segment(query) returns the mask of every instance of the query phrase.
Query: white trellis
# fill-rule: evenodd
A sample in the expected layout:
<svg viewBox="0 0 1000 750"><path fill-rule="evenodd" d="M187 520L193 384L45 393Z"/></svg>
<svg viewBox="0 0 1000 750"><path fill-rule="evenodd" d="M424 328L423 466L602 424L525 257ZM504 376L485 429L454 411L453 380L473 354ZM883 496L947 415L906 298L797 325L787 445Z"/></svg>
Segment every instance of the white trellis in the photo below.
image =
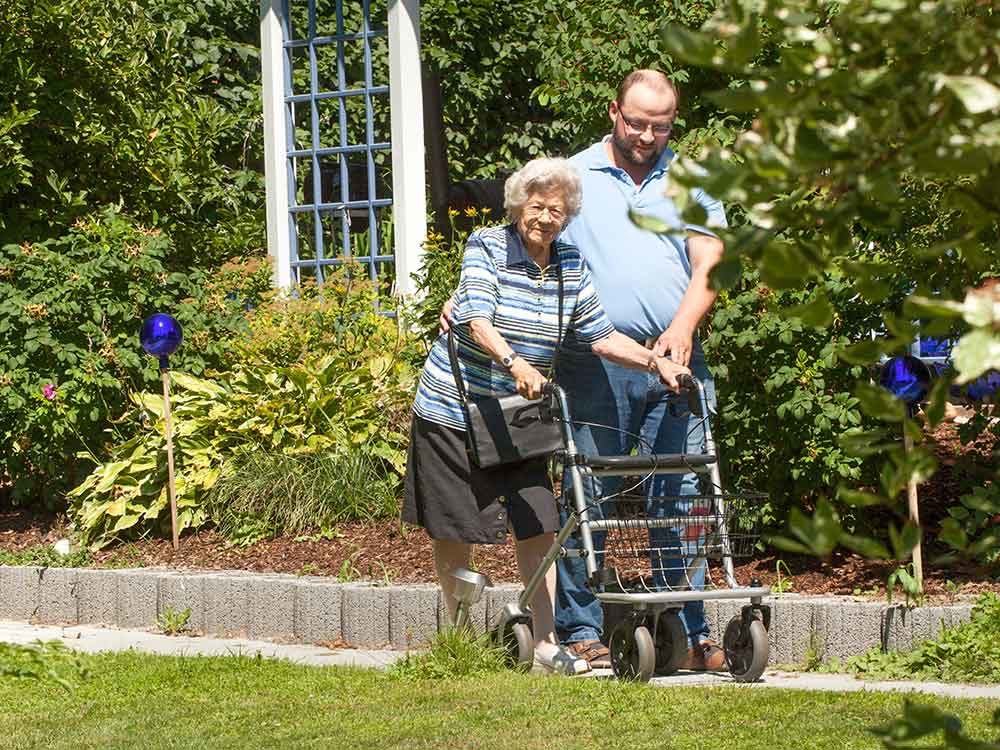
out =
<svg viewBox="0 0 1000 750"><path fill-rule="evenodd" d="M332 215L343 219L345 238L350 231L350 214L367 211L374 221L376 209L393 206L393 255L380 255L374 227L367 260L373 265L387 259L395 262L396 295L409 295L415 291L413 275L420 268L422 243L426 233L426 196L420 49L419 0L388 0L388 14L390 144L375 142L371 125L371 95L385 93L385 87L371 84L371 61L366 59L366 85L360 90L325 92L316 90L316 48L322 44L339 47L343 55L343 40L374 37L367 26L369 0L342 0L364 4L366 27L360 35L342 30L341 2L337 1L337 34L324 36L317 35L315 0L308 0L309 36L304 40L291 39L289 0L261 0L261 52L265 153L267 240L269 253L274 259L274 285L286 289L296 281L302 268L315 269L318 280L322 280L322 267L340 262L336 256L325 256L324 222ZM369 120L365 143L323 147L317 124L317 103L326 99L341 102L348 96L365 98ZM347 166L342 166L343 194L333 201L324 195L320 158L334 156L345 162L347 154L365 154L368 161L368 189L363 202L349 194ZM382 148L391 151L392 197L376 200L372 155ZM308 49L312 83L311 91L304 93L292 91L292 52L295 47ZM292 141L296 106L312 108L313 143L305 149ZM299 255L297 220L311 213L314 217L313 236L306 236L315 257L304 260ZM312 167L312 205L296 204L297 177L302 178L302 163ZM350 250L346 238L342 247Z"/></svg>

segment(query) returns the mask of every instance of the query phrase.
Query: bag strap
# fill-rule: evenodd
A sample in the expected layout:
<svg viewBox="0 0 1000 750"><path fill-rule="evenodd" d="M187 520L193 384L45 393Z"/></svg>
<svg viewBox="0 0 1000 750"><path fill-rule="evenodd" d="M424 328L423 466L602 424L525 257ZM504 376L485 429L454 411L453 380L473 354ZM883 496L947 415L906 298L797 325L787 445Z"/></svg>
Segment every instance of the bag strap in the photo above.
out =
<svg viewBox="0 0 1000 750"><path fill-rule="evenodd" d="M456 326L450 326L448 333L448 350L450 367L455 381L460 401L464 407L468 399L464 383L458 363L458 353L457 338L454 332ZM558 326L557 340L554 351L552 362L549 368L549 378L553 379L555 375L556 365L563 338L563 316L564 290L563 271L561 261L558 266L558 305L557 312Z"/></svg>

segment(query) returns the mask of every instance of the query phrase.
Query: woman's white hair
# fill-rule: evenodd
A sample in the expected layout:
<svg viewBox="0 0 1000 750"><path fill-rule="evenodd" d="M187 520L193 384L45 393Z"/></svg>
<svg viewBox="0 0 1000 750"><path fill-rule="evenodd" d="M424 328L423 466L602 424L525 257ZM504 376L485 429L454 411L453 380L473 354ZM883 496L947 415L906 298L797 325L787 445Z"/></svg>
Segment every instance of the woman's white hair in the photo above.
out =
<svg viewBox="0 0 1000 750"><path fill-rule="evenodd" d="M506 180L504 188L504 204L509 220L517 222L531 196L540 192L561 191L565 205L566 215L563 222L564 227L580 210L582 202L582 189L581 180L577 171L566 158L543 157L529 161Z"/></svg>

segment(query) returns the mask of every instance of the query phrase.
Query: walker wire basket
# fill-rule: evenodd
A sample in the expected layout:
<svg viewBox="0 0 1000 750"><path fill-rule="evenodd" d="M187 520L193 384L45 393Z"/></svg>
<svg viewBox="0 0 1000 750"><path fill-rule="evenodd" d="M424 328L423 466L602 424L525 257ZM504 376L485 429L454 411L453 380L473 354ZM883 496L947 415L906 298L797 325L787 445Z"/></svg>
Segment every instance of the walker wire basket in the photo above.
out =
<svg viewBox="0 0 1000 750"><path fill-rule="evenodd" d="M709 561L748 558L759 550L765 493L750 492L657 497L623 496L602 503L603 518L590 521L593 534L604 534L604 548L595 550L598 564L602 569L601 583L604 589L631 592L687 591L692 589L692 575Z"/></svg>

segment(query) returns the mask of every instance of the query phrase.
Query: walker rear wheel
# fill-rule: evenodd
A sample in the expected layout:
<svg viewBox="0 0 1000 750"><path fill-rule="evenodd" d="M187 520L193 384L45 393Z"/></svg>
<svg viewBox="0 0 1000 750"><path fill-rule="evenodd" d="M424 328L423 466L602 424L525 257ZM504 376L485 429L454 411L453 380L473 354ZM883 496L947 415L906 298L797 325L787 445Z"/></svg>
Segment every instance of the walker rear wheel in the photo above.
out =
<svg viewBox="0 0 1000 750"><path fill-rule="evenodd" d="M749 625L745 626L742 617L738 615L731 619L725 630L723 644L727 666L734 679L738 682L755 682L763 673L767 665L769 653L768 633L762 621L756 618L752 619Z"/></svg>
<svg viewBox="0 0 1000 750"><path fill-rule="evenodd" d="M674 673L680 666L687 656L688 640L686 631L683 622L677 613L673 611L668 611L661 614L656 628L655 649L656 653L655 674L660 675L668 675Z"/></svg>
<svg viewBox="0 0 1000 750"><path fill-rule="evenodd" d="M643 625L635 626L627 620L618 624L612 632L610 640L611 661L614 674L620 679L641 682L647 682L653 675L656 665L656 652L652 637L648 629Z"/></svg>
<svg viewBox="0 0 1000 750"><path fill-rule="evenodd" d="M524 622L508 621L501 626L500 641L505 650L507 661L510 667L520 670L527 670L532 667L534 655L534 639L530 625Z"/></svg>

